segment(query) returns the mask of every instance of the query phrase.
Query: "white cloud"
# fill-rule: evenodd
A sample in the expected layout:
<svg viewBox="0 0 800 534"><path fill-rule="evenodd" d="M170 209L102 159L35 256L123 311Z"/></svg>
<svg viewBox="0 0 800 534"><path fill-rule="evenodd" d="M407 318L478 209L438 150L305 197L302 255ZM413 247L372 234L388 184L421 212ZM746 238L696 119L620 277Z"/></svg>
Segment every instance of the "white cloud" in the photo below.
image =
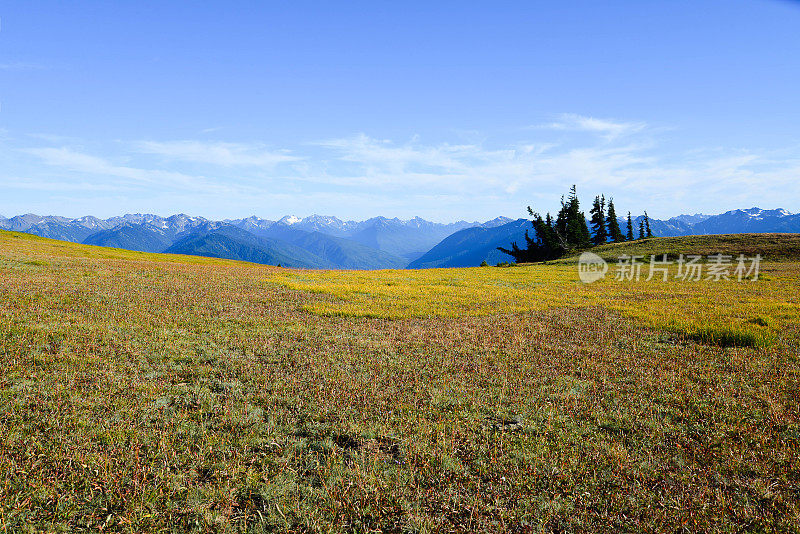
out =
<svg viewBox="0 0 800 534"><path fill-rule="evenodd" d="M115 164L104 158L81 152L65 147L56 148L47 147L19 149L21 152L37 157L46 165L68 172L92 176L106 184L136 186L140 189L160 190L169 189L190 190L199 195L206 194L228 194L235 190L248 189L245 185L220 183L202 176L190 175L182 172L144 168ZM74 183L65 178L62 184ZM117 182L109 181L116 177Z"/></svg>
<svg viewBox="0 0 800 534"><path fill-rule="evenodd" d="M328 140L316 144L334 152L334 160L352 163L357 174L350 178L376 184L387 184L400 181L408 185L421 182L428 183L439 182L443 183L466 179L477 171L515 160L518 149L512 147L494 150L486 149L478 145L454 145L446 143L435 145L423 145L416 138L404 144L396 144L390 141L374 139L362 133L353 137Z"/></svg>
<svg viewBox="0 0 800 534"><path fill-rule="evenodd" d="M25 62L21 62L17 61L17 62L0 63L0 70L13 70L18 71L37 70L41 70L49 68L44 65L35 63Z"/></svg>
<svg viewBox="0 0 800 534"><path fill-rule="evenodd" d="M557 130L576 131L581 131L599 134L607 139L612 140L624 135L631 134L643 130L647 125L642 122L625 122L606 119L601 119L574 114L562 114L557 121L550 123L544 127Z"/></svg>
<svg viewBox="0 0 800 534"><path fill-rule="evenodd" d="M269 150L259 143L209 143L191 141L116 143L112 149L124 151L114 157L89 153L75 142L39 137L52 146L11 150L7 155L24 153L36 157L39 165L6 170L28 178L15 189L90 192L116 187L141 198L146 203L157 196L165 203L170 198L180 199L182 211L192 211L190 198L195 198L198 206L229 206L227 216L242 216L241 210L272 216L282 216L284 211L327 211L339 216L435 214L437 219L490 218L499 215L523 215L524 206L529 204L541 211L556 210L560 196L575 182L581 197L602 193L616 198L620 210L645 208L654 216L671 216L682 212L719 211L753 204L799 211L800 146L770 152L715 148L665 152L652 130L640 131L638 124L574 119L576 126L601 135L562 139L557 143L539 131L533 139L510 143L427 143L415 136L401 143L360 134L293 147L289 150ZM163 155L166 161L154 161L149 155Z"/></svg>
<svg viewBox="0 0 800 534"><path fill-rule="evenodd" d="M171 182L180 182L185 183L191 181L191 177L183 174L158 170L141 169L139 168L115 165L105 159L73 150L65 147L57 148L34 148L22 149L22 152L38 157L47 165L77 172L121 178L139 182L155 182L166 179Z"/></svg>
<svg viewBox="0 0 800 534"><path fill-rule="evenodd" d="M262 167L271 168L282 163L298 161L298 157L290 155L287 150L273 151L267 150L263 145L219 142L207 142L186 140L165 142L147 141L136 143L135 147L139 152L163 156L169 159L193 163L209 164L227 167L242 166Z"/></svg>
<svg viewBox="0 0 800 534"><path fill-rule="evenodd" d="M796 204L798 195L797 178L800 174L800 163L784 154L780 160L772 161L767 154L737 150L696 151L667 157L661 154L657 143L646 138L636 139L615 135L594 143L544 144L519 143L497 148L487 148L481 145L422 144L416 138L402 145L361 135L318 143L333 152L334 159L350 164L337 171L328 161L328 172L321 180L338 187L361 188L397 195L408 195L421 192L462 197L465 204L479 204L490 198L498 205L514 202L528 203L538 198L548 201L543 210L554 208L558 198L573 183L578 184L580 195L605 193L639 206L648 206L650 212L672 215L691 209L710 211L723 199L740 197L731 188L757 193L764 203L778 201L787 195ZM587 122L584 127L603 132L634 132L640 126L606 123Z"/></svg>
<svg viewBox="0 0 800 534"><path fill-rule="evenodd" d="M47 192L62 191L73 191L96 192L100 191L109 192L128 191L132 188L119 184L110 184L96 183L85 181L74 182L70 181L57 181L44 179L40 180L28 178L12 177L13 178L0 179L0 184L4 188L10 189L27 190Z"/></svg>

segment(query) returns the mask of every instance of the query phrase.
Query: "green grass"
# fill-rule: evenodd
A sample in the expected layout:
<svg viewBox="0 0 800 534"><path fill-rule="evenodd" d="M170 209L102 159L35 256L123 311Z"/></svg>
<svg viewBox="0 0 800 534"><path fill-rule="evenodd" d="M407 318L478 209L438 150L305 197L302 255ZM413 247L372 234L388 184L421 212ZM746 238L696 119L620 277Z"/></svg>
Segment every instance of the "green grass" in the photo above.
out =
<svg viewBox="0 0 800 534"><path fill-rule="evenodd" d="M749 331L744 331L727 327L720 327L710 327L700 328L695 331L688 334L688 338L702 343L706 343L716 345L723 347L765 347L772 344L773 339L767 332ZM758 326L766 326L757 322Z"/></svg>
<svg viewBox="0 0 800 534"><path fill-rule="evenodd" d="M1 232L0 245L0 530L11 532L684 532L797 531L800 523L800 327L797 289L800 263L768 261L764 281L740 283L578 282L574 266L561 265L364 273L290 270L222 260L138 253L84 246Z"/></svg>

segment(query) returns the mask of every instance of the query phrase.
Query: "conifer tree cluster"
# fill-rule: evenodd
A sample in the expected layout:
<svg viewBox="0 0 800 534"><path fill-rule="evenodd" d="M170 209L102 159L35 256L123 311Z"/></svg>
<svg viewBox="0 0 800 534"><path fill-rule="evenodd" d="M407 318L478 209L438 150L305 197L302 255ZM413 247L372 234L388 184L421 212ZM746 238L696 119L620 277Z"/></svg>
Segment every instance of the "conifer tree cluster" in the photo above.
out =
<svg viewBox="0 0 800 534"><path fill-rule="evenodd" d="M629 211L627 218L627 233L623 236L612 197L607 204L604 195L595 196L590 213L591 233L585 216L580 207L575 184L566 198L562 197L561 208L554 219L549 212L543 217L528 207L534 229L533 238L527 230L525 234L526 247L522 248L514 241L509 249L498 247L499 251L513 256L518 263L544 261L556 259L570 253L611 242L634 241L633 222ZM640 222L639 239L653 236L646 211Z"/></svg>

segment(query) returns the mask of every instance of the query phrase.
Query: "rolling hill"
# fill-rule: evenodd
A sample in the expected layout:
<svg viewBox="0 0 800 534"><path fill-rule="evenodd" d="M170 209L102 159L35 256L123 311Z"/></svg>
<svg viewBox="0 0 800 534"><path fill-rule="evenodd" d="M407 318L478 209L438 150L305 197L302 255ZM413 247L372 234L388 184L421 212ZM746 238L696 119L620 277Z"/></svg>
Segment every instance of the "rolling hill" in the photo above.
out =
<svg viewBox="0 0 800 534"><path fill-rule="evenodd" d="M176 242L163 251L166 253L202 256L237 260L270 265L278 265L297 268L332 268L332 264L313 254L301 248L277 239L262 238L230 225L225 225L215 228L194 232Z"/></svg>
<svg viewBox="0 0 800 534"><path fill-rule="evenodd" d="M800 233L792 234L774 233L768 234L755 233L751 234L728 234L648 238L629 242L607 244L589 249L607 261L615 261L621 256L641 256L647 261L651 255L660 255L667 254L670 259L675 258L681 254L707 256L715 254L732 255L735 259L740 254L750 257L760 254L766 261L800 261ZM547 263L574 263L578 261L578 254Z"/></svg>
<svg viewBox="0 0 800 534"><path fill-rule="evenodd" d="M149 224L137 224L125 223L114 228L93 233L83 240L83 244L118 248L146 252L162 252L172 244L173 240L169 233L163 229Z"/></svg>
<svg viewBox="0 0 800 534"><path fill-rule="evenodd" d="M492 265L504 261L513 261L513 258L499 251L497 247L508 247L512 241L524 243L524 237L525 231L530 229L531 225L527 219L519 219L499 226L489 227L476 227L463 229L447 237L421 257L409 264L409 268L460 267L478 266L483 260Z"/></svg>

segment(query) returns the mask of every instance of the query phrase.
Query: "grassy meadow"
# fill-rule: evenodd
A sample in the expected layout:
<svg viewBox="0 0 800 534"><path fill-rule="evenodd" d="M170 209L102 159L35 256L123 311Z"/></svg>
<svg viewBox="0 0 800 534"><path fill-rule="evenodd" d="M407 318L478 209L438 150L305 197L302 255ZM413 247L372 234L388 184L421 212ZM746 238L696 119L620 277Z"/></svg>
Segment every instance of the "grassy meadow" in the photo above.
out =
<svg viewBox="0 0 800 534"><path fill-rule="evenodd" d="M612 265L604 281L581 284L575 263L410 271L302 271L205 258L140 253L59 242L24 234L0 233L0 532L27 532L795 532L800 531L800 241L798 236L750 236L647 240L598 251L607 258L623 253L764 253L759 280L617 281Z"/></svg>

